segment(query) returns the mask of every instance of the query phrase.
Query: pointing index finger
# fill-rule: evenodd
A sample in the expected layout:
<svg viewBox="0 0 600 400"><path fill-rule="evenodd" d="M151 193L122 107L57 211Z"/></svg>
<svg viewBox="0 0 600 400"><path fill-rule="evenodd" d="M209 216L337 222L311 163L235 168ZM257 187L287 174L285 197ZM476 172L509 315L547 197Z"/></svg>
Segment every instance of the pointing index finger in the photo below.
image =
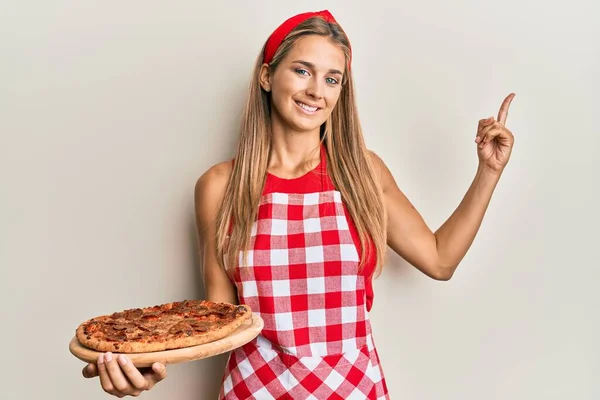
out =
<svg viewBox="0 0 600 400"><path fill-rule="evenodd" d="M505 125L508 114L509 107L515 95L514 93L510 93L504 100L500 108L498 115L498 122L502 124L503 125Z"/></svg>

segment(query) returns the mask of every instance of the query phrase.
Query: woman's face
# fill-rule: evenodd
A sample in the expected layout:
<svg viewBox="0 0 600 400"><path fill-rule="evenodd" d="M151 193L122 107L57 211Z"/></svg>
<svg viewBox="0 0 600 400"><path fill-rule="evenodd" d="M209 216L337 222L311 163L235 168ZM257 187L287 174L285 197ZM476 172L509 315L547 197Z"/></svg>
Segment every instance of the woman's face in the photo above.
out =
<svg viewBox="0 0 600 400"><path fill-rule="evenodd" d="M272 94L271 101L273 123L282 125L296 132L311 131L317 129L328 119L338 100L341 90L342 76L346 62L342 49L329 38L315 35L301 37L286 56L282 60L273 74L269 76L267 69L263 66L261 77L261 83L265 90L270 90Z"/></svg>

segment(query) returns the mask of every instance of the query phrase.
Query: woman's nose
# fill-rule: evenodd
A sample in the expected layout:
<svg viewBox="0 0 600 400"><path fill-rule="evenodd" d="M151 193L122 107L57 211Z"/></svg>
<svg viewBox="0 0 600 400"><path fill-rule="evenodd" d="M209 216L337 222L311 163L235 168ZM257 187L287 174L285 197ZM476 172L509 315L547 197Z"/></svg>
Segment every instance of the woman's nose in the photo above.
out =
<svg viewBox="0 0 600 400"><path fill-rule="evenodd" d="M306 90L307 95L314 98L319 99L323 98L322 97L322 86L321 82L317 79L311 79L310 83Z"/></svg>

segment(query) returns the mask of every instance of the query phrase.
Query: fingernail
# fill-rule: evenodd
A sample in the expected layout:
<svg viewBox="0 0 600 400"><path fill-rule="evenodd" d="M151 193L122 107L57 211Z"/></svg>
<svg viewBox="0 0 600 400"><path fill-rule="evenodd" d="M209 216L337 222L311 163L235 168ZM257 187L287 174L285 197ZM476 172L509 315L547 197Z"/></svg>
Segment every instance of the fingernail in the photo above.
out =
<svg viewBox="0 0 600 400"><path fill-rule="evenodd" d="M101 353L98 357L97 363L99 364L103 364L104 362L104 355L102 354Z"/></svg>
<svg viewBox="0 0 600 400"><path fill-rule="evenodd" d="M110 352L107 352L105 355L105 360L107 363L112 361L112 356Z"/></svg>
<svg viewBox="0 0 600 400"><path fill-rule="evenodd" d="M120 364L124 366L125 365L127 364L127 358L122 354L118 356L118 360Z"/></svg>

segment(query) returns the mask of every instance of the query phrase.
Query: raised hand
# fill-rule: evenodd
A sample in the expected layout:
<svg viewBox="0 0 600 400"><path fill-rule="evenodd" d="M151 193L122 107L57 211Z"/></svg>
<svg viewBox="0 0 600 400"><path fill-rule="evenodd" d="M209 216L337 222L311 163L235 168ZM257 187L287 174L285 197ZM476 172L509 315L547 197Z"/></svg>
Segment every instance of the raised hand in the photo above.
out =
<svg viewBox="0 0 600 400"><path fill-rule="evenodd" d="M516 94L510 93L504 100L499 111L497 120L492 117L485 119L479 121L476 139L479 162L481 168L496 173L500 174L508 163L514 143L514 137L511 131L506 128L506 123L509 107Z"/></svg>

